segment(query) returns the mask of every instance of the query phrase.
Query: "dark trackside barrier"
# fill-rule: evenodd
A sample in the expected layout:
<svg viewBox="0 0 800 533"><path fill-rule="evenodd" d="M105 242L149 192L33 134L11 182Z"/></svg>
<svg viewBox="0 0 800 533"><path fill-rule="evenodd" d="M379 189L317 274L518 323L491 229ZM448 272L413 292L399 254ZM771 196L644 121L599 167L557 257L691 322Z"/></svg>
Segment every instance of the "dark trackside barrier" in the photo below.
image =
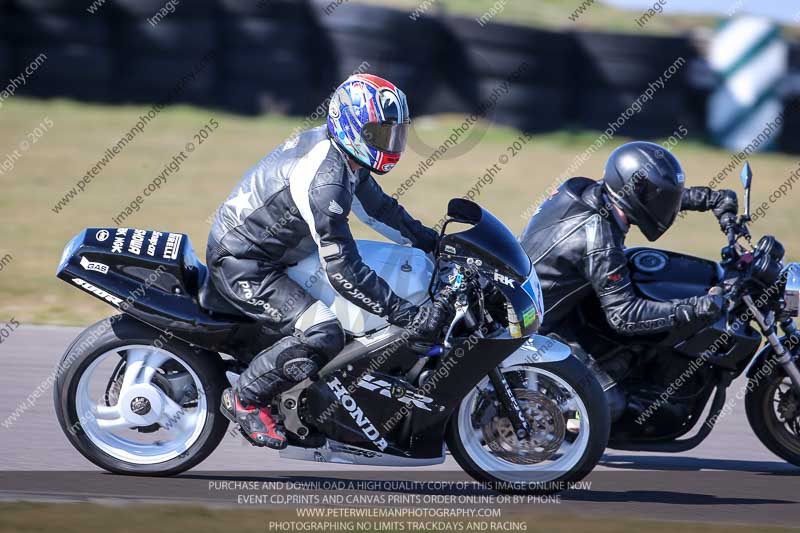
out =
<svg viewBox="0 0 800 533"><path fill-rule="evenodd" d="M490 96L495 103L486 118L527 131L548 131L566 128L608 129L616 120L615 133L634 136L669 136L679 124L690 124L692 131L703 131L705 94L692 87L688 76L699 55L687 38L572 31L554 31L438 14L432 16L342 0L0 0L0 95L10 86L15 94L115 103L189 103L247 114L280 113L303 116L315 113L335 86L353 72L370 72L391 79L408 94L414 116L439 112L472 113ZM800 119L787 117L783 139L799 139ZM47 57L30 75L19 77L41 53ZM780 142L782 149L800 151L797 140Z"/></svg>

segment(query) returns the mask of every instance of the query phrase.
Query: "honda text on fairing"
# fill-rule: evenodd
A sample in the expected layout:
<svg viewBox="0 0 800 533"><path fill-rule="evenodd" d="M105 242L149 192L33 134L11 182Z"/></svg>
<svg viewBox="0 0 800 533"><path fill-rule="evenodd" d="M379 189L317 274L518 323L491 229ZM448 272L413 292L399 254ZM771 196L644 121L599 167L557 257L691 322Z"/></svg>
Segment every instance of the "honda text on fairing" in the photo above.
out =
<svg viewBox="0 0 800 533"><path fill-rule="evenodd" d="M580 479L598 463L607 443L610 419L602 388L566 345L536 334L544 313L539 282L529 260L511 232L489 212L469 200L451 200L433 263L421 250L385 243L358 241L360 255L400 296L420 306L430 299L446 297L455 311L433 342L424 342L347 301L334 291L314 254L289 269L289 276L332 309L348 334L346 347L319 371L277 397L271 407L287 430L290 446L279 454L292 459L367 465L417 466L438 464L445 460L445 442L457 462L477 480L496 484L500 490L540 492L563 489L563 483ZM119 228L85 229L66 246L57 277L119 309L123 313L89 327L67 349L54 393L58 419L71 444L96 465L117 474L174 475L198 464L218 446L229 423L219 412L221 394L268 341L257 324L226 303L208 282L208 274L183 234ZM447 232L455 224L461 231Z"/></svg>
<svg viewBox="0 0 800 533"><path fill-rule="evenodd" d="M572 311L571 318L584 325L576 334L577 343L617 382L626 399L613 409L609 447L621 450L679 452L694 448L708 436L718 418L730 412L732 403L744 399L749 423L760 440L773 452L790 463L800 466L800 373L797 366L800 337L793 320L797 316L800 299L800 263L784 264L784 248L773 236L763 236L753 248L748 228L750 188L752 179L751 167L747 163L741 173L746 196L746 211L740 218L728 213L721 221L729 240L719 263L674 252L645 247L626 249L634 290L644 298L663 302L711 293L724 296L726 307L721 317L712 323L697 320L662 333L623 335L613 329L595 296L586 299ZM726 391L734 379L746 372L749 380L745 388L739 389L726 402ZM701 416L710 400L709 414ZM686 436L703 421L691 438ZM758 351L765 338L768 345Z"/></svg>

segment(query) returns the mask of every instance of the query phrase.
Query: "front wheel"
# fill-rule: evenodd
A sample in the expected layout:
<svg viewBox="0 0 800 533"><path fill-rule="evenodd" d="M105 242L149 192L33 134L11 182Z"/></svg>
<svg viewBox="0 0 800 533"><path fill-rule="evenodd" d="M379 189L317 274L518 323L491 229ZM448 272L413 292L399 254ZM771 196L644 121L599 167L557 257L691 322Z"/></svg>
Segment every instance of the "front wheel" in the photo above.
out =
<svg viewBox="0 0 800 533"><path fill-rule="evenodd" d="M219 355L200 351L126 316L101 321L85 330L69 347L60 364L61 371L54 386L54 399L57 418L70 443L95 465L113 473L163 476L177 474L198 464L216 448L224 436L229 421L218 411L224 374Z"/></svg>
<svg viewBox="0 0 800 533"><path fill-rule="evenodd" d="M483 379L462 401L451 419L448 429L448 447L458 464L474 478L502 492L549 493L565 490L588 474L600 460L608 442L610 419L607 402L602 388L586 366L574 356L558 362L504 367L502 371L531 426L531 436L523 440L518 439L508 417L498 411L499 405L488 377Z"/></svg>
<svg viewBox="0 0 800 533"><path fill-rule="evenodd" d="M760 367L758 372L749 379L745 400L746 414L752 429L761 442L771 451L789 463L800 466L800 398L792 386L790 379L779 365L770 368L765 364Z"/></svg>

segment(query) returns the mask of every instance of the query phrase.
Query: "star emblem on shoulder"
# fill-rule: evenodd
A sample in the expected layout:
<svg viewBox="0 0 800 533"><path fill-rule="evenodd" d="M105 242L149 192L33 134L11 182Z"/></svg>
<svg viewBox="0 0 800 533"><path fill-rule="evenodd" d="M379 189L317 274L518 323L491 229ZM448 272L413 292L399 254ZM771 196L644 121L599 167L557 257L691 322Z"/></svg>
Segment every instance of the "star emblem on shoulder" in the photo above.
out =
<svg viewBox="0 0 800 533"><path fill-rule="evenodd" d="M251 204L251 198L253 193L249 191L240 190L236 196L225 202L225 205L229 206L235 210L235 215L237 219L241 220L242 214L245 210L252 211L255 209Z"/></svg>

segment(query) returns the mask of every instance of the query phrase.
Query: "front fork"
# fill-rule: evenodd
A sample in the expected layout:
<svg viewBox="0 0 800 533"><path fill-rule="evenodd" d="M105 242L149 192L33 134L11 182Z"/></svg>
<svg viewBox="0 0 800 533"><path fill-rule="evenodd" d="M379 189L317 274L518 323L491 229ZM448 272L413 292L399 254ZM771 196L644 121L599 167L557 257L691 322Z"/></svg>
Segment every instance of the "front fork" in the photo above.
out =
<svg viewBox="0 0 800 533"><path fill-rule="evenodd" d="M776 331L776 325L771 311L768 318L764 316L754 303L751 296L745 295L743 299L759 325L773 349L776 355L776 360L782 367L791 381L796 394L800 394L800 371L794 361L792 353L781 343ZM790 337L797 329L791 321L781 326Z"/></svg>
<svg viewBox="0 0 800 533"><path fill-rule="evenodd" d="M512 391L508 382L498 366L490 371L489 376L491 382L494 388L496 396L506 414L509 418L516 435L520 440L524 440L530 436L531 429L526 417Z"/></svg>

